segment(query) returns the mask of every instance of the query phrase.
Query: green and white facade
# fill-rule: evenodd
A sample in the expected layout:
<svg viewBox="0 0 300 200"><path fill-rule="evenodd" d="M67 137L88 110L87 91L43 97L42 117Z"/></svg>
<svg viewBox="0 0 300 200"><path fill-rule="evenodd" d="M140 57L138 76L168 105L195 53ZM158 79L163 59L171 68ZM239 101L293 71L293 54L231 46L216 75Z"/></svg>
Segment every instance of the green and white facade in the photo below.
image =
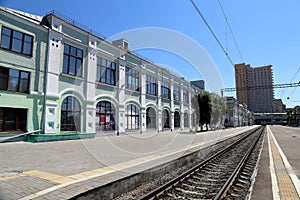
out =
<svg viewBox="0 0 300 200"><path fill-rule="evenodd" d="M173 130L190 130L195 129L194 117L191 101L192 96L201 90L188 81L167 69L154 64L128 51L128 43L125 39L109 42L58 13L53 12L43 17L36 16L6 8L0 7L0 28L1 34L0 53L0 132L27 132L41 129L43 133L52 134L58 134L66 132L95 133L105 133L109 132L117 134L128 132L139 132Z"/></svg>

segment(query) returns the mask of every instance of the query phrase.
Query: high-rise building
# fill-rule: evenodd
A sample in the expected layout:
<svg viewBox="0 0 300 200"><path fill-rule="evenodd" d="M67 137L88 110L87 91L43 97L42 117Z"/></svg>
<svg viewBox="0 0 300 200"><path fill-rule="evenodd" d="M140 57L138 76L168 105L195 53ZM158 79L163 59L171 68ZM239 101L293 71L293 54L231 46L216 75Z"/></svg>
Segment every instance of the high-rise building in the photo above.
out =
<svg viewBox="0 0 300 200"><path fill-rule="evenodd" d="M273 78L272 65L265 66L253 68L248 64L242 63L235 65L235 72L236 84L237 92L236 90L237 99L240 103L248 105L248 109L254 112L259 113L271 113L273 110L273 101L274 97L273 84Z"/></svg>
<svg viewBox="0 0 300 200"><path fill-rule="evenodd" d="M285 111L286 107L286 106L287 105L283 104L282 99L274 99L273 104L273 112L276 113L281 113Z"/></svg>

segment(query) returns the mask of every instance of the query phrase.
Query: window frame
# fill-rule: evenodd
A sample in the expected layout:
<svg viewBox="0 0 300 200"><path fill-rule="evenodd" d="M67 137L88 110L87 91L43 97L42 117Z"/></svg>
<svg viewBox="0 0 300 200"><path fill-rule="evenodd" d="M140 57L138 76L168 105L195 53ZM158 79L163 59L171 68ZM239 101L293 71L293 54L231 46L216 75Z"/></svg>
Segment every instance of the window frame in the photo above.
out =
<svg viewBox="0 0 300 200"><path fill-rule="evenodd" d="M65 131L80 132L81 130L81 106L79 101L76 97L72 96L68 96L64 98L61 104L60 121L60 131L67 132ZM68 118L70 112L72 115L72 117L73 123L68 123ZM76 121L74 113L77 114L75 113L79 114L79 125ZM63 109L63 107L65 100L66 102L66 109ZM75 103L79 104L78 105L78 109L76 111L76 107ZM67 118L62 119L63 115L62 113L65 113L65 117ZM70 125L72 125L72 129L68 129L69 124ZM73 98L72 99L71 103L69 103L69 98ZM64 119L64 130L62 127L63 121ZM69 105L71 104L71 109L69 109Z"/></svg>
<svg viewBox="0 0 300 200"><path fill-rule="evenodd" d="M181 126L181 119L180 112L176 110L174 113L174 128L180 128Z"/></svg>
<svg viewBox="0 0 300 200"><path fill-rule="evenodd" d="M0 66L0 72L3 71L7 73L0 74L0 78L3 77L4 81L6 78L6 87L0 88L0 91L8 91L13 92L24 93L29 94L30 86L30 72L9 68L4 67ZM17 83L15 86L16 89L10 89L10 81L14 79L17 79ZM22 79L26 80L27 84L26 85L26 90L22 90L22 86L23 82ZM14 70L17 74L17 76L11 76L11 72L13 72ZM26 74L27 76L27 80L26 78L22 78L22 74Z"/></svg>
<svg viewBox="0 0 300 200"><path fill-rule="evenodd" d="M114 105L109 101L103 100L104 101L99 101L96 106L96 116L99 116L101 119L101 116L104 116L104 126L101 125L101 120L98 128L97 130L97 123L96 126L96 131L111 131L115 130L115 115L116 113ZM109 126L106 126L106 123L109 121L106 121L107 117L108 116L110 117ZM98 123L100 122L95 122Z"/></svg>
<svg viewBox="0 0 300 200"><path fill-rule="evenodd" d="M188 117L189 119L188 113L185 112L184 115L184 128L190 127L189 126L189 121Z"/></svg>
<svg viewBox="0 0 300 200"><path fill-rule="evenodd" d="M174 85L173 88L173 100L177 102L180 102L181 101L180 94L180 88L178 86Z"/></svg>
<svg viewBox="0 0 300 200"><path fill-rule="evenodd" d="M140 115L139 110L137 106L133 104L130 104L126 106L126 110L125 115L126 124L125 129L128 130L138 130L140 127ZM132 122L134 118L134 125ZM137 119L137 123L136 121ZM129 126L130 124L130 128ZM134 111L136 112L133 112ZM132 123L129 123L130 122Z"/></svg>
<svg viewBox="0 0 300 200"><path fill-rule="evenodd" d="M62 72L64 74L65 74L77 77L83 77L83 55L84 51L81 49L71 45L64 43L63 57ZM80 74L78 74L78 61L80 61L80 66L81 64L80 70ZM73 60L74 70L74 74L70 73L73 67L72 66L72 62ZM66 70L68 71L65 71L65 62L67 62L66 67L67 67ZM79 52L81 52L81 56L78 56L78 52L80 54ZM68 52L66 52L66 48L68 47ZM73 54L72 52L75 48L75 52ZM68 60L65 60L66 59Z"/></svg>
<svg viewBox="0 0 300 200"><path fill-rule="evenodd" d="M146 110L146 128L149 129L156 129L157 127L156 122L157 118L155 109L151 107L148 107Z"/></svg>
<svg viewBox="0 0 300 200"><path fill-rule="evenodd" d="M97 57L97 66L96 73L97 73L96 77L96 81L102 83L114 86L116 85L116 73L117 63L103 58L98 56ZM110 75L109 80L108 78L108 74ZM104 78L103 76L104 73Z"/></svg>
<svg viewBox="0 0 300 200"><path fill-rule="evenodd" d="M168 110L164 109L162 113L162 118L163 128L167 128L167 129L171 127L170 120L170 114Z"/></svg>
<svg viewBox="0 0 300 200"><path fill-rule="evenodd" d="M161 85L161 94L162 98L167 99L171 99L171 95L170 84L171 83L163 81Z"/></svg>
<svg viewBox="0 0 300 200"><path fill-rule="evenodd" d="M33 54L34 36L28 34L12 29L5 26L2 26L1 31L1 41L0 48L4 49L17 53L28 56L32 56ZM18 41L19 41L21 45L19 48L21 49L19 50L14 50L14 44ZM4 36L7 37L8 47L4 46L3 42L4 40ZM29 53L27 53L26 46L26 44L30 44L30 48ZM4 33L4 29L6 29L10 31L10 33L9 35ZM21 34L21 37L19 38L16 37L16 34ZM26 40L26 37L31 39L31 41L30 42Z"/></svg>
<svg viewBox="0 0 300 200"><path fill-rule="evenodd" d="M157 79L152 76L148 75L146 75L146 94L157 96L157 87L158 89Z"/></svg>
<svg viewBox="0 0 300 200"><path fill-rule="evenodd" d="M0 120L2 121L2 124L0 124L0 133L7 132L26 132L27 130L28 113L28 109L18 108L14 108L0 107L0 112L2 115L2 117L0 113ZM14 127L14 129L7 129L7 126L8 122L13 122L12 127ZM9 114L8 113L13 111L13 115L9 115L12 116L13 116L14 120L12 119L9 120L8 118ZM11 112L10 114L12 114Z"/></svg>
<svg viewBox="0 0 300 200"><path fill-rule="evenodd" d="M189 103L188 100L188 94L186 90L183 90L183 102L187 104Z"/></svg>
<svg viewBox="0 0 300 200"><path fill-rule="evenodd" d="M134 90L135 91L140 92L140 72L137 70L127 66L125 68L125 85L126 89ZM131 84L128 83L130 82Z"/></svg>

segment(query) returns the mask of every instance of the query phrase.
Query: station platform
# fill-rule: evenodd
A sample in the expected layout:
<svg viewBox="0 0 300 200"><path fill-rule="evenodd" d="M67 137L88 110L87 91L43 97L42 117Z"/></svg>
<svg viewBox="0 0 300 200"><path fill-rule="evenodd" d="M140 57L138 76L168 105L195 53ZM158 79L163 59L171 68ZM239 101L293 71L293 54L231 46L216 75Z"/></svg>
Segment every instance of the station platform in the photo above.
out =
<svg viewBox="0 0 300 200"><path fill-rule="evenodd" d="M246 131L257 127L251 126L224 130L212 131L196 134L167 132L157 133L131 134L119 136L103 136L92 139L37 143L16 142L0 144L0 199L6 200L11 199L70 199L76 195L100 185L104 185L111 182L154 167L178 158L188 153L206 148L218 142L237 135ZM299 182L300 170L300 156L299 152L300 146L300 128L285 127L277 126L267 126L267 133L264 138L264 143L259 162L256 179L251 195L251 199L299 199L300 186Z"/></svg>
<svg viewBox="0 0 300 200"><path fill-rule="evenodd" d="M223 130L203 132L198 134L192 133L180 133L168 132L135 134L131 134L116 136L104 136L91 139L62 141L39 143L35 143L17 142L0 144L0 199L6 200L11 199L69 199L82 192L90 190L98 186L106 184L143 171L181 157L191 152L195 152L204 148L208 149L218 142L237 135L248 130L256 128L258 126L250 126Z"/></svg>
<svg viewBox="0 0 300 200"><path fill-rule="evenodd" d="M299 179L300 175L300 128L288 127L276 125L271 126L267 126L267 134L265 134L263 148L261 154L257 172L256 180L253 187L253 191L251 195L251 199L259 200L274 199L300 199L300 183Z"/></svg>

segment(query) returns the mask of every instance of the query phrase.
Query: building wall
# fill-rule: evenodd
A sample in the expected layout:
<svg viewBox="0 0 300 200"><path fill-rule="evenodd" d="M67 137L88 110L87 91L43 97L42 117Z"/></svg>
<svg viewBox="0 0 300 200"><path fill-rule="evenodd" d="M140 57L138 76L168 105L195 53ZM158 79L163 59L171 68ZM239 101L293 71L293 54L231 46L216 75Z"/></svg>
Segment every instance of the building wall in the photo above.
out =
<svg viewBox="0 0 300 200"><path fill-rule="evenodd" d="M1 9L0 12L0 34L3 26L19 32L33 36L33 46L32 55L26 55L14 52L8 49L0 48L0 67L19 70L30 73L29 92L27 93L14 92L5 90L0 90L0 109L3 108L9 110L13 108L20 109L27 109L27 119L26 130L21 131L33 131L41 128L41 123L43 104L43 94L44 74L44 70L46 65L47 37L47 29L21 18L17 17L12 14Z"/></svg>
<svg viewBox="0 0 300 200"><path fill-rule="evenodd" d="M130 131L141 132L148 131L147 125L150 121L156 125L154 131L172 130L171 131L196 129L197 124L192 122L194 113L191 103L192 96L200 92L200 88L192 86L190 82L168 70L156 65L133 54L125 48L116 46L78 27L55 14L51 14L43 18L43 22L23 19L22 16L6 10L0 9L0 27L5 26L33 36L34 40L32 56L26 56L0 48L0 66L30 72L30 88L28 93L23 93L4 91L0 91L0 106L6 109L21 108L27 109L27 118L26 131L42 129L44 133L53 134L62 134L63 116L70 114L74 117L65 119L76 121L68 124L76 124L75 131L90 133L104 132L98 129L102 122L101 113L98 106L100 102L108 102L114 112L106 114L104 121L109 116L114 119L115 128L109 131L118 134ZM76 76L64 72L64 49L68 44L82 51L82 76ZM100 57L116 63L115 84L111 85L97 81L97 61ZM139 90L135 91L126 87L126 66L139 72ZM126 129L128 109L126 108L133 104L137 110L138 122L133 116L131 124L139 126L131 130ZM157 92L154 96L146 93L147 86L146 81L149 75L157 80ZM161 86L165 81L169 84L170 99L162 97ZM164 127L164 112L169 114L169 127ZM147 113L148 108L154 109L155 116L151 120ZM179 87L178 100L174 98L175 89ZM78 110L70 112L66 111L68 105ZM115 44L122 44L122 39ZM184 94L187 98L184 102ZM73 103L66 104L69 101Z"/></svg>
<svg viewBox="0 0 300 200"><path fill-rule="evenodd" d="M254 113L248 110L248 108L246 104L239 104L239 103L235 98L231 97L226 97L227 113L225 118L227 119L227 124L225 124L225 126L234 127L242 126L253 125L254 121Z"/></svg>
<svg viewBox="0 0 300 200"><path fill-rule="evenodd" d="M235 64L235 70L237 94L237 100L241 103L246 104L251 111L256 112L272 112L272 107L274 95L273 86L273 74L271 65L261 67L253 68L249 65L243 64Z"/></svg>
<svg viewBox="0 0 300 200"><path fill-rule="evenodd" d="M160 67L148 62L137 56L132 54L125 49L119 48L85 32L76 27L53 15L47 18L52 24L52 29L49 29L50 33L49 41L58 41L59 45L49 46L49 66L47 96L47 110L53 110L55 114L52 112L47 112L45 124L46 128L45 133L59 133L61 128L60 114L63 100L70 95L76 97L79 101L82 108L80 130L82 132L96 132L96 105L102 101L109 101L115 109L116 127L115 132L120 133L127 131L125 125L126 106L133 104L139 109L139 129L131 130L140 132L147 131L146 124L146 110L150 107L154 109L156 114L156 129L160 131L164 130L163 125L162 117L164 110L168 111L170 119L170 130L175 130L192 129L191 116L192 113L191 102L183 102L183 89L189 94L189 99L192 97L189 91L191 87L189 82L173 74L168 70ZM68 44L83 50L83 77L77 77L62 73L64 44ZM97 57L104 58L116 62L117 67L116 76L116 85L110 85L96 81L96 64ZM125 67L129 67L140 72L139 80L140 90L136 91L125 88ZM157 79L157 95L150 95L146 94L146 78L148 74ZM163 81L168 82L170 87L171 99L166 99L162 97L160 87ZM180 101L174 101L173 91L175 86L180 88ZM178 112L180 117L180 127L174 127L174 113ZM188 125L184 127L184 116L185 112L188 116Z"/></svg>

